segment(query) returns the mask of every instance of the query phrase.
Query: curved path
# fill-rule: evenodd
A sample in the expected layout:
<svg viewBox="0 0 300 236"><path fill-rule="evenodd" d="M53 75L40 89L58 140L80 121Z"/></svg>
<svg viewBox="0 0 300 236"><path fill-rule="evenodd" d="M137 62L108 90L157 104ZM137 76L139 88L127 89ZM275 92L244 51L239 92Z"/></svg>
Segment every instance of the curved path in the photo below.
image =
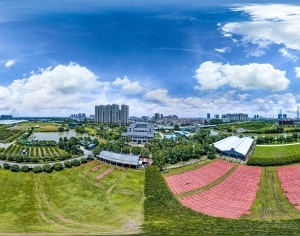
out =
<svg viewBox="0 0 300 236"><path fill-rule="evenodd" d="M4 163L8 163L10 166L16 164L20 167L24 166L28 166L30 168L34 168L32 167L38 166L42 167L46 164L54 165L56 163L60 163L64 165L65 162L67 161L71 161L76 159L80 161L81 158L87 158L88 156L88 155L92 154L92 151L86 150L82 148L80 149L84 151L84 155L79 157L74 158L62 161L49 163L42 164L34 163L21 163L9 162L1 160L0 159L0 164L2 167Z"/></svg>

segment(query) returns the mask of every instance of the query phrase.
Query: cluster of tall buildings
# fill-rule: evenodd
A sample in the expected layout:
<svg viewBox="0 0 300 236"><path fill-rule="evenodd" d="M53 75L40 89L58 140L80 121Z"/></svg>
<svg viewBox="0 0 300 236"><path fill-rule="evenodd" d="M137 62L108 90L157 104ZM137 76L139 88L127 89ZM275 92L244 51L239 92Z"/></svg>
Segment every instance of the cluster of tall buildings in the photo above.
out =
<svg viewBox="0 0 300 236"><path fill-rule="evenodd" d="M99 123L116 124L127 125L129 122L129 106L127 105L121 105L121 110L119 105L117 104L110 104L106 105L101 105L95 106L95 122Z"/></svg>
<svg viewBox="0 0 300 236"><path fill-rule="evenodd" d="M71 114L69 118L76 120L82 120L86 119L86 114L84 113L80 113L76 114Z"/></svg>
<svg viewBox="0 0 300 236"><path fill-rule="evenodd" d="M226 113L228 114L223 114L221 115L221 119L228 121L248 121L249 119L248 114L240 113ZM216 119L220 119L220 116L216 114L215 116L214 114L214 118ZM210 113L207 113L207 119L210 119L211 117Z"/></svg>
<svg viewBox="0 0 300 236"><path fill-rule="evenodd" d="M13 119L13 116L11 115L2 115L1 114L0 119L7 120Z"/></svg>

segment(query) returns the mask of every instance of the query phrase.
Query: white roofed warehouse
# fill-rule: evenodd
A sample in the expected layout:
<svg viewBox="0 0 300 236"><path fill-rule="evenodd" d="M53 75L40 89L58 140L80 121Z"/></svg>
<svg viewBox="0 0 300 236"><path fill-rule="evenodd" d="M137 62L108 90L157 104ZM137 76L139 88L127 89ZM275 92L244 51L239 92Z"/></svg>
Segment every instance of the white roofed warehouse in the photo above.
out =
<svg viewBox="0 0 300 236"><path fill-rule="evenodd" d="M96 158L100 160L108 163L113 165L125 167L133 167L138 168L139 164L140 164L139 161L140 157L137 155L122 154L106 151L101 151L97 156L96 154Z"/></svg>
<svg viewBox="0 0 300 236"><path fill-rule="evenodd" d="M249 154L254 144L254 139L248 137L240 138L235 136L231 136L214 143L213 144L217 151L225 155L237 158L244 159L244 160L249 158Z"/></svg>

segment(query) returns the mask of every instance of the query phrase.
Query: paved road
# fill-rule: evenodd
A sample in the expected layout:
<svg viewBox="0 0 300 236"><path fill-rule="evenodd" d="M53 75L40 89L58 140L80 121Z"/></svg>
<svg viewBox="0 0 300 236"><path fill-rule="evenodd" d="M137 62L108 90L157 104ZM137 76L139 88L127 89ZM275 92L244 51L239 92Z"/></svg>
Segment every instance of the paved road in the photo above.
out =
<svg viewBox="0 0 300 236"><path fill-rule="evenodd" d="M0 160L0 165L3 166L3 163L8 163L10 166L14 164L18 164L20 168L21 167L25 165L29 167L30 168L34 168L32 167L38 166L42 167L46 164L41 164L36 163L36 164L31 163L27 164L25 163L21 163L9 162ZM88 155L92 154L92 151L87 150L81 147L81 148L84 152L84 155L76 158L70 159L63 161L48 163L47 164L54 165L56 163L60 163L64 165L64 162L67 161L71 161L76 159L79 160L82 158L87 158L88 156Z"/></svg>

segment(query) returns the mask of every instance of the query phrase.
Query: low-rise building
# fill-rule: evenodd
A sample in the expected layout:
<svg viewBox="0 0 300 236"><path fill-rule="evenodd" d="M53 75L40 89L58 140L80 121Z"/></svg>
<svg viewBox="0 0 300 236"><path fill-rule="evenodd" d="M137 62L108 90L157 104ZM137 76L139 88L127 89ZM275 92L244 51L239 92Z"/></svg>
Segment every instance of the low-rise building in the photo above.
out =
<svg viewBox="0 0 300 236"><path fill-rule="evenodd" d="M125 132L122 133L122 137L129 137L131 142L143 143L147 142L152 138L154 137L154 126L152 123L142 122L131 123L130 125L127 129L127 130L126 134Z"/></svg>

